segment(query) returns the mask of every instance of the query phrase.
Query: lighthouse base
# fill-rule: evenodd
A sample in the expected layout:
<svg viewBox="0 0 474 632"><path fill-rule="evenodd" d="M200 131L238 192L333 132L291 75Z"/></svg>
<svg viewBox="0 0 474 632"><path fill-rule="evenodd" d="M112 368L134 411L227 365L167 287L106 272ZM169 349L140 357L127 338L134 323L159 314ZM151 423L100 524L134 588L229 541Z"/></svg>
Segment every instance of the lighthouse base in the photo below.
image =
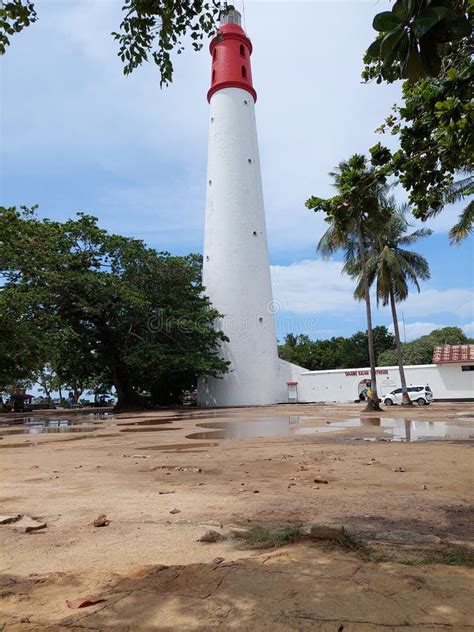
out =
<svg viewBox="0 0 474 632"><path fill-rule="evenodd" d="M268 372L265 376L260 375L257 383L248 384L245 376L239 375L235 372L230 372L221 378L201 378L198 383L197 400L198 406L204 408L231 407L264 406L282 403L288 403L288 394L287 381L296 379L302 373L307 371L303 368L282 360L278 358L276 370Z"/></svg>

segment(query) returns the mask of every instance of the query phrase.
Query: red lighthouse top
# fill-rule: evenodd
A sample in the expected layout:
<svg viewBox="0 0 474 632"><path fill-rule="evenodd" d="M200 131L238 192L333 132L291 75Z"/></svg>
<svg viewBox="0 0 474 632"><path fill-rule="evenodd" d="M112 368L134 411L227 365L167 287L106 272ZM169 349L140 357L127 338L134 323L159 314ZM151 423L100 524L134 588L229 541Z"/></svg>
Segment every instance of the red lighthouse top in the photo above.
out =
<svg viewBox="0 0 474 632"><path fill-rule="evenodd" d="M212 65L211 86L207 94L208 102L214 93L222 88L235 87L248 91L256 102L257 95L252 83L250 56L252 52L252 46L251 42L240 25L240 15L238 11L233 10L226 13L221 21L221 25L210 44L210 51L212 58Z"/></svg>

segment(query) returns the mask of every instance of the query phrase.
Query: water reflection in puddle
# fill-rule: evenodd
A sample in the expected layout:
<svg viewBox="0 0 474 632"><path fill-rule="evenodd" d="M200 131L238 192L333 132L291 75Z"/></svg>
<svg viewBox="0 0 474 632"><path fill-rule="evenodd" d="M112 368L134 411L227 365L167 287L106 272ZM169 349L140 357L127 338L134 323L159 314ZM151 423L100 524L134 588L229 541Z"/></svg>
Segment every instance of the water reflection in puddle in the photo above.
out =
<svg viewBox="0 0 474 632"><path fill-rule="evenodd" d="M383 437L393 441L404 441L409 442L429 439L460 440L474 440L474 427L459 426L440 421L427 421L386 418L358 418L329 422L322 426L301 426L299 416L290 417L268 417L250 421L245 420L238 422L214 422L198 423L198 427L207 428L213 431L191 433L187 438L192 439L240 439L266 437L274 437L297 436L313 434L334 433L353 428L373 429L378 428L383 430ZM379 432L374 439L381 438Z"/></svg>
<svg viewBox="0 0 474 632"><path fill-rule="evenodd" d="M26 418L21 420L17 420L13 423L3 424L1 426L0 435L7 436L15 434L23 434L36 435L48 433L92 432L103 426L102 422L97 421L93 421L89 418L85 419L53 419L31 418Z"/></svg>
<svg viewBox="0 0 474 632"><path fill-rule="evenodd" d="M69 433L92 432L115 425L106 422L114 418L106 413L99 413L78 417L54 419L52 418L28 417L19 418L0 423L0 436L7 437L11 435L37 435L55 433Z"/></svg>

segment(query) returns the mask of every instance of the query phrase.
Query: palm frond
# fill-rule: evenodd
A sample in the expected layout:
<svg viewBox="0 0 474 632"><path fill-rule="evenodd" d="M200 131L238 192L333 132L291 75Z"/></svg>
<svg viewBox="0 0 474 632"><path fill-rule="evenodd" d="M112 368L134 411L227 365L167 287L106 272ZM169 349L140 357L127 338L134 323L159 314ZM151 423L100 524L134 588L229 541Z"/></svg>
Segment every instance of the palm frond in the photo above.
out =
<svg viewBox="0 0 474 632"><path fill-rule="evenodd" d="M464 178L453 183L449 188L445 195L445 203L453 203L458 201L474 193L474 174L470 174L468 177Z"/></svg>
<svg viewBox="0 0 474 632"><path fill-rule="evenodd" d="M462 212L458 219L458 222L453 226L449 232L449 236L451 244L456 245L460 244L474 229L474 199L466 207Z"/></svg>
<svg viewBox="0 0 474 632"><path fill-rule="evenodd" d="M398 242L401 245L410 245L422 239L432 235L433 231L427 228L421 228L408 235L401 237Z"/></svg>

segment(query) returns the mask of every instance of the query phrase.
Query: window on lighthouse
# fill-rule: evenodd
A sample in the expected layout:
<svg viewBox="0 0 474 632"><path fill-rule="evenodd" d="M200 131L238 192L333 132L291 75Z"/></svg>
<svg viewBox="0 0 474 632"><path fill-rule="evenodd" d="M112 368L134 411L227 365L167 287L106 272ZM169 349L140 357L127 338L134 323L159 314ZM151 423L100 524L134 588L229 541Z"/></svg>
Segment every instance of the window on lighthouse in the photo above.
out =
<svg viewBox="0 0 474 632"><path fill-rule="evenodd" d="M245 48L243 44L241 44L240 47L240 55L243 57L245 57Z"/></svg>
<svg viewBox="0 0 474 632"><path fill-rule="evenodd" d="M242 78L245 79L247 78L247 74L245 66L242 66L241 69Z"/></svg>

